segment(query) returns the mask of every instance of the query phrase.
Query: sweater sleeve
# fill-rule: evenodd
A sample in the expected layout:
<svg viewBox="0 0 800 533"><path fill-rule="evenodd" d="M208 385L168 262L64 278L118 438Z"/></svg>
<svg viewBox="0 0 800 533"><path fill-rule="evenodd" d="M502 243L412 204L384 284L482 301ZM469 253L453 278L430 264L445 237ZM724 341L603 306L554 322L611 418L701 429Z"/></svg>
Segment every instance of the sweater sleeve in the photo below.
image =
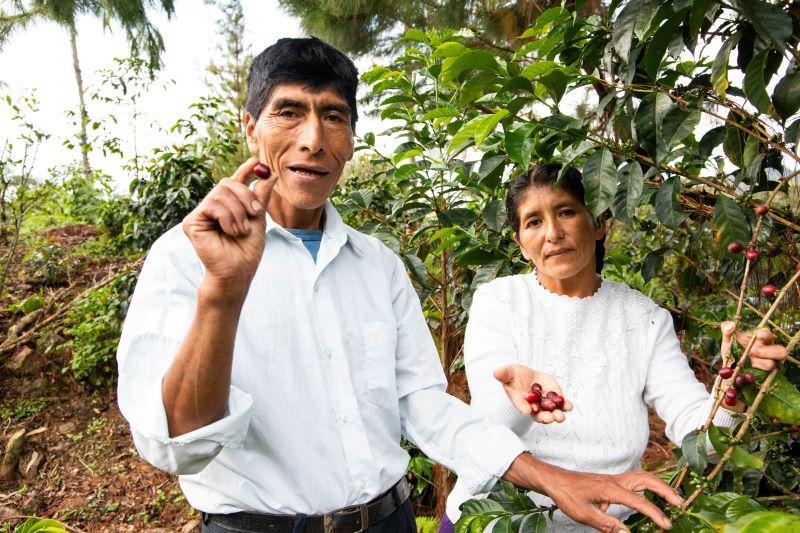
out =
<svg viewBox="0 0 800 533"><path fill-rule="evenodd" d="M644 390L644 399L666 423L665 434L675 444L680 446L684 437L693 430L702 426L711 410L713 399L703 384L698 381L689 366L673 327L671 315L663 308L657 308L650 314L648 341L651 356L647 372ZM714 424L719 427L730 427L734 425L735 419L730 411L720 407L714 418Z"/></svg>
<svg viewBox="0 0 800 533"><path fill-rule="evenodd" d="M517 348L512 338L509 312L503 304L492 292L493 284L481 286L474 294L464 341L464 359L469 388L472 398L471 405L492 422L505 425L518 435L522 435L533 422L531 417L519 412L510 401L501 384L494 378L493 373L497 368L519 362Z"/></svg>

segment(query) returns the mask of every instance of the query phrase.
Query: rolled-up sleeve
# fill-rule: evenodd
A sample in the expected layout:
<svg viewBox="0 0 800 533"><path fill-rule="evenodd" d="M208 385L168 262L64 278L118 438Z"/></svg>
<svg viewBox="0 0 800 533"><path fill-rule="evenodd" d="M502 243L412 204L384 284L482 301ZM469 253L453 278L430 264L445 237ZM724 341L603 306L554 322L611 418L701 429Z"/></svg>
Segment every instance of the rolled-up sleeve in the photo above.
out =
<svg viewBox="0 0 800 533"><path fill-rule="evenodd" d="M252 399L248 394L231 385L226 416L208 425L174 438L170 438L162 394L162 380L174 359L193 318L196 305L197 287L203 275L202 266L180 227L175 227L155 242L149 253L138 280L124 324L117 353L119 374L118 389L118 402L122 413L130 425L135 445L141 456L159 469L182 475L199 473L225 447L240 447L246 435L251 415Z"/></svg>
<svg viewBox="0 0 800 533"><path fill-rule="evenodd" d="M506 471L517 456L526 451L524 444L511 430L501 424L495 424L484 418L479 412L445 392L446 380L436 349L422 313L418 297L400 260L396 258L391 284L394 310L397 323L396 375L402 430L405 436L433 460L455 471L472 495L489 491Z"/></svg>

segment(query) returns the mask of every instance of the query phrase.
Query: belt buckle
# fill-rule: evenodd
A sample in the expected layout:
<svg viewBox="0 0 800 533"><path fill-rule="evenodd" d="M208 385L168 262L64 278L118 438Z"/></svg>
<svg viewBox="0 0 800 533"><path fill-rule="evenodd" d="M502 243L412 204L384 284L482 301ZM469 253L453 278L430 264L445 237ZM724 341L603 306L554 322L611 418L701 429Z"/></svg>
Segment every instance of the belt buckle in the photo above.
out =
<svg viewBox="0 0 800 533"><path fill-rule="evenodd" d="M333 519L335 515L341 516L359 512L360 518L359 528L355 533L361 533L367 530L369 526L368 506L365 504L361 504L341 509L325 515L323 521L324 533L336 533L335 524Z"/></svg>

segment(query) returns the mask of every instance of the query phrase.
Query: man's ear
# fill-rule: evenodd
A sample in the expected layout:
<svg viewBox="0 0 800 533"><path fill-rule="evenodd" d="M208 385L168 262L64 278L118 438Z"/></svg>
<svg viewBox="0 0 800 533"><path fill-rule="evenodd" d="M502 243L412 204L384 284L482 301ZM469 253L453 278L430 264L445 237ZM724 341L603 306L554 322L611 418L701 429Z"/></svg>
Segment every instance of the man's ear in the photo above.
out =
<svg viewBox="0 0 800 533"><path fill-rule="evenodd" d="M248 147L251 153L256 154L259 152L259 146L255 134L255 129L257 121L248 111L244 118L244 124L245 132L247 140Z"/></svg>
<svg viewBox="0 0 800 533"><path fill-rule="evenodd" d="M523 256L526 261L530 261L531 260L524 248L519 241L518 236L516 232L515 232L511 234L514 241L519 247Z"/></svg>

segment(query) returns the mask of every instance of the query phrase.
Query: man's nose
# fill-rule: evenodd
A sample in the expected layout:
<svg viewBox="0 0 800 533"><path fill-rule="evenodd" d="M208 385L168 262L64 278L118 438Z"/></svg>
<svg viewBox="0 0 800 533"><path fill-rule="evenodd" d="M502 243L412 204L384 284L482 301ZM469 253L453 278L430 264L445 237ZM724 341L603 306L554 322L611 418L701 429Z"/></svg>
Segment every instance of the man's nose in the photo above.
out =
<svg viewBox="0 0 800 533"><path fill-rule="evenodd" d="M299 137L299 147L301 151L308 152L312 154L316 154L324 149L324 134L321 119L312 113L307 118L302 125Z"/></svg>

